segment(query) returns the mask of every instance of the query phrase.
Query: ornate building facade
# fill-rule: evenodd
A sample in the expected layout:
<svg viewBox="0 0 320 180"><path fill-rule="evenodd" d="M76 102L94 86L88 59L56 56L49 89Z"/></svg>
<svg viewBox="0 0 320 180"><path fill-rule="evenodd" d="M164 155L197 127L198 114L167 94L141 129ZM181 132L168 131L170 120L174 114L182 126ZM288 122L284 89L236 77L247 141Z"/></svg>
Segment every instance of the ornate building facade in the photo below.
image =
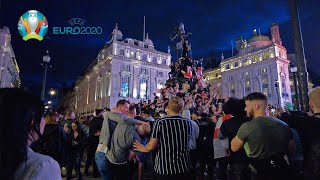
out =
<svg viewBox="0 0 320 180"><path fill-rule="evenodd" d="M112 38L100 51L97 58L87 69L82 77L77 80L75 87L75 110L77 114L85 114L92 113L96 108L115 107L118 100L125 99L137 103L141 100L151 99L154 98L154 94L158 93L158 89L163 88L168 77L168 73L170 72L171 57L170 52L166 53L155 50L153 42L149 39L148 34L144 41L141 41L129 38L123 39L123 35L116 24L116 26L112 33Z"/></svg>
<svg viewBox="0 0 320 180"><path fill-rule="evenodd" d="M8 27L3 27L0 31L0 88L7 88L20 87L21 80L20 79L20 72L15 56L11 43L11 36L10 31Z"/></svg>
<svg viewBox="0 0 320 180"><path fill-rule="evenodd" d="M266 36L259 34L255 30L252 36L246 41L239 37L236 42L238 54L232 57L226 59L222 59L220 66L221 75L222 93L223 96L242 98L252 92L263 92L268 98L270 104L283 106L287 103L292 103L289 76L289 64L290 62L287 57L287 50L283 45L280 37L279 26L276 24L272 24L270 28L271 30L272 39ZM205 72L212 75L212 71Z"/></svg>

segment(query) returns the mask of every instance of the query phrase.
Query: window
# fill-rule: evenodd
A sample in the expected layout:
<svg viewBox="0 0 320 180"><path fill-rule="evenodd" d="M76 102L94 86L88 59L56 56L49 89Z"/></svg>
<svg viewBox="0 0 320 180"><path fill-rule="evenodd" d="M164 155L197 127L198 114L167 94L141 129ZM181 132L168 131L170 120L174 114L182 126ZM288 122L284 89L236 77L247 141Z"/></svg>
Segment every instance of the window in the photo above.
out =
<svg viewBox="0 0 320 180"><path fill-rule="evenodd" d="M158 70L157 75L159 77L163 77L164 73L163 75L163 72L159 72Z"/></svg>
<svg viewBox="0 0 320 180"><path fill-rule="evenodd" d="M153 57L152 60L153 63L157 63L157 57Z"/></svg>
<svg viewBox="0 0 320 180"><path fill-rule="evenodd" d="M124 49L120 49L120 55L124 56L124 52L125 53Z"/></svg>
<svg viewBox="0 0 320 180"><path fill-rule="evenodd" d="M235 68L239 66L239 62L235 62L234 65Z"/></svg>
<svg viewBox="0 0 320 180"><path fill-rule="evenodd" d="M263 73L267 73L267 68L262 68L261 71Z"/></svg>
<svg viewBox="0 0 320 180"><path fill-rule="evenodd" d="M244 75L245 77L249 77L249 72L245 72Z"/></svg>
<svg viewBox="0 0 320 180"><path fill-rule="evenodd" d="M143 74L147 75L148 74L148 70L145 68L141 68L141 69L140 73Z"/></svg>
<svg viewBox="0 0 320 180"><path fill-rule="evenodd" d="M162 59L162 64L165 65L166 63L166 59Z"/></svg>
<svg viewBox="0 0 320 180"><path fill-rule="evenodd" d="M121 87L120 96L125 97L129 97L129 83L130 77L128 76L122 76L121 79L121 85L120 83Z"/></svg>
<svg viewBox="0 0 320 180"><path fill-rule="evenodd" d="M230 87L230 96L233 97L235 96L235 84L232 84Z"/></svg>
<svg viewBox="0 0 320 180"><path fill-rule="evenodd" d="M251 90L251 87L250 82L251 81L247 80L245 86L245 90L248 94Z"/></svg>
<svg viewBox="0 0 320 180"><path fill-rule="evenodd" d="M110 80L110 76L108 73L106 76L105 74L104 81L104 97L110 96L109 92Z"/></svg>
<svg viewBox="0 0 320 180"><path fill-rule="evenodd" d="M136 52L132 51L130 53L130 58L135 58L136 56Z"/></svg>
<svg viewBox="0 0 320 180"><path fill-rule="evenodd" d="M142 61L147 61L147 56L148 55L144 54L142 56Z"/></svg>
<svg viewBox="0 0 320 180"><path fill-rule="evenodd" d="M262 88L262 93L266 95L268 97L269 92L268 91L268 79L266 78L265 77L262 81L262 86L261 90Z"/></svg>
<svg viewBox="0 0 320 180"><path fill-rule="evenodd" d="M101 84L102 86L101 82L101 78L98 78L96 83L96 87L95 100L101 99L102 97Z"/></svg>
<svg viewBox="0 0 320 180"><path fill-rule="evenodd" d="M274 58L274 52L272 51L268 52L270 53L270 58Z"/></svg>
<svg viewBox="0 0 320 180"><path fill-rule="evenodd" d="M264 53L264 59L269 59L270 56L269 53L265 52L267 53Z"/></svg>
<svg viewBox="0 0 320 180"><path fill-rule="evenodd" d="M130 65L123 65L122 68L123 71L127 71L130 72Z"/></svg>
<svg viewBox="0 0 320 180"><path fill-rule="evenodd" d="M147 98L147 80L143 78L144 79L140 79L139 85L140 93L140 99L141 99Z"/></svg>
<svg viewBox="0 0 320 180"><path fill-rule="evenodd" d="M225 67L226 70L229 70L230 68L230 64L227 64Z"/></svg>

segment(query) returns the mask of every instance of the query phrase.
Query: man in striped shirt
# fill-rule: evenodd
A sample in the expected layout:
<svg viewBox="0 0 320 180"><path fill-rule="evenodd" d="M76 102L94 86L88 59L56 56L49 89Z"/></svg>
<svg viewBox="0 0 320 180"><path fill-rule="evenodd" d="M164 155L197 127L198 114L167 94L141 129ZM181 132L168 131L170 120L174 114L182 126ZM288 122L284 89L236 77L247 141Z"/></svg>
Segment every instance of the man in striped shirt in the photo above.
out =
<svg viewBox="0 0 320 180"><path fill-rule="evenodd" d="M178 97L175 97L170 100L166 110L168 114L168 116L156 121L153 129L151 138L147 145L145 146L138 142L134 143L135 150L143 152L149 152L157 147L154 167L158 180L162 180L163 179L167 180L174 179L174 180L181 179L191 179L190 173L191 167L191 163L189 151L188 144L191 134L192 129L192 125L190 121L180 116L184 106L184 103L182 99Z"/></svg>

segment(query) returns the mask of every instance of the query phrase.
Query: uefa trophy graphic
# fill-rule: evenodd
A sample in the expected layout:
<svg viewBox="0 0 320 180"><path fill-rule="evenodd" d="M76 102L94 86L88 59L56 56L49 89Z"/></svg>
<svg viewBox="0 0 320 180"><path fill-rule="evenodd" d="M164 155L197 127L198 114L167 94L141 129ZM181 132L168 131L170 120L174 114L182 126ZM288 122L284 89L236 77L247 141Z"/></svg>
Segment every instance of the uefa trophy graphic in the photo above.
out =
<svg viewBox="0 0 320 180"><path fill-rule="evenodd" d="M28 24L30 28L31 32L31 34L36 34L36 32L35 31L38 25L39 19L38 21L37 12L36 10L29 10L28 13L29 11L29 16L27 20L28 20Z"/></svg>
<svg viewBox="0 0 320 180"><path fill-rule="evenodd" d="M29 10L20 17L18 24L18 30L20 34L22 37L22 39L26 41L30 39L36 39L40 41L44 39L42 38L47 34L48 28L48 23L46 17L40 12L36 10Z"/></svg>

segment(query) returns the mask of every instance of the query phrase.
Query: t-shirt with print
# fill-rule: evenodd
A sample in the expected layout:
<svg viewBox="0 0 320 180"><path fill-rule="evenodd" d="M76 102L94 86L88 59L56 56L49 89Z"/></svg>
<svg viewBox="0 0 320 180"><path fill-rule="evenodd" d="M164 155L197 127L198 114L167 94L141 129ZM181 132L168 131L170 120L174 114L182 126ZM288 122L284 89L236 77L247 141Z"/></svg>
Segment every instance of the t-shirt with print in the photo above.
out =
<svg viewBox="0 0 320 180"><path fill-rule="evenodd" d="M241 125L238 131L237 135L245 144L247 141L250 151L250 157L257 159L267 159L273 156L282 155L287 154L288 150L288 145L289 141L292 137L291 131L287 124L275 118L271 117L257 117L252 120Z"/></svg>

